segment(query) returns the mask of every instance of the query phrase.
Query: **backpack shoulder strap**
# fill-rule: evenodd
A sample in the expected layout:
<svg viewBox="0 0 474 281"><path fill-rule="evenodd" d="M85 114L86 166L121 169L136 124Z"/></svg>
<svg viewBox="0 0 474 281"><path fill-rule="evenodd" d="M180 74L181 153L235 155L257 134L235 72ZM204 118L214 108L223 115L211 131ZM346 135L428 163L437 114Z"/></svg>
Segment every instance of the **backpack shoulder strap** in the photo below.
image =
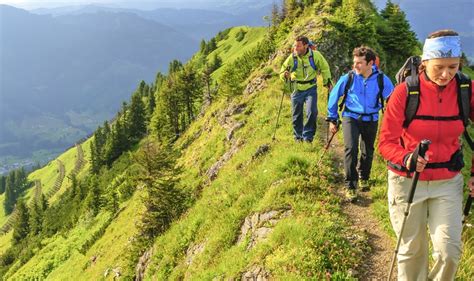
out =
<svg viewBox="0 0 474 281"><path fill-rule="evenodd" d="M472 82L469 76L466 75L459 71L458 71L455 76L457 84L458 94L458 98L459 114L465 128L464 135L466 141L471 149L474 150L474 143L471 138L467 130L470 123L470 111L472 92Z"/></svg>
<svg viewBox="0 0 474 281"><path fill-rule="evenodd" d="M343 107L344 107L347 96L347 94L353 83L354 77L354 71L352 70L348 72L348 76L344 90L343 95L343 97L341 102L339 105L339 110L342 111Z"/></svg>
<svg viewBox="0 0 474 281"><path fill-rule="evenodd" d="M457 72L455 76L457 82L458 92L458 100L459 112L462 119L465 127L469 126L470 108L471 98L472 92L472 88L471 90L472 84L471 79L466 75L461 72Z"/></svg>
<svg viewBox="0 0 474 281"><path fill-rule="evenodd" d="M405 120L403 124L403 128L407 128L414 118L418 109L419 105L420 95L420 85L419 78L416 74L415 76L410 76L406 78L407 94L407 98L405 110Z"/></svg>
<svg viewBox="0 0 474 281"><path fill-rule="evenodd" d="M293 66L291 72L295 72L298 66L298 60L297 56L293 53L292 54L293 62Z"/></svg>
<svg viewBox="0 0 474 281"><path fill-rule="evenodd" d="M309 58L309 62L312 68L315 70L317 69L316 66L314 59L313 52L313 50L311 49L309 49L310 54Z"/></svg>
<svg viewBox="0 0 474 281"><path fill-rule="evenodd" d="M384 100L383 96L384 86L384 74L380 69L377 78L378 86L379 90L378 94L378 98L380 101L382 113L384 110ZM377 99L376 102L377 104Z"/></svg>

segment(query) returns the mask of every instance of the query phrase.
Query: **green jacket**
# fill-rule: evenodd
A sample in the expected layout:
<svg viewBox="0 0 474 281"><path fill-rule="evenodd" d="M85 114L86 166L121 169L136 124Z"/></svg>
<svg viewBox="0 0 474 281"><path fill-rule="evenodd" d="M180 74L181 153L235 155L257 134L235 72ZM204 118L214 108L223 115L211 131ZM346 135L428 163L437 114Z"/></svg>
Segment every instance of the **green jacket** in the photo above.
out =
<svg viewBox="0 0 474 281"><path fill-rule="evenodd" d="M307 53L301 57L297 56L298 61L294 76L296 77L295 81L306 81L315 80L318 70L321 74L325 85L330 78L331 80L331 75L329 66L326 60L319 51L315 50L315 51L308 49ZM290 72L293 68L294 64L293 58L293 54L290 54L283 64L280 71L280 79L285 81L284 73L287 68ZM314 86L314 83L310 83L304 84L296 83L298 91L304 91ZM311 67L309 59L310 54L311 50L313 52L313 56L314 62L316 66L316 71Z"/></svg>

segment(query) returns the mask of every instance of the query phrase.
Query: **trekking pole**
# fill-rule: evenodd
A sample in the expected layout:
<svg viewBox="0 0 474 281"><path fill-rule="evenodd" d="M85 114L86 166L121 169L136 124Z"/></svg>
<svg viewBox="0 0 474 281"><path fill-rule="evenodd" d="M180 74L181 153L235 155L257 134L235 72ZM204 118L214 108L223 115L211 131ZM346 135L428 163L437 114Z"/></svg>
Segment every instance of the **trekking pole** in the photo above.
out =
<svg viewBox="0 0 474 281"><path fill-rule="evenodd" d="M473 197L470 195L469 195L464 208L463 213L463 219L462 224L464 225L466 223L468 215L469 215L473 200Z"/></svg>
<svg viewBox="0 0 474 281"><path fill-rule="evenodd" d="M318 159L317 167L319 167L325 154L329 148L332 141L337 132L331 133L331 135L325 146L325 147L321 155L319 161ZM338 120L334 122L336 122L336 127L338 128L340 124L339 120ZM329 124L329 122L333 122L329 119L326 119L326 120L328 123ZM329 130L329 125L328 126L328 132Z"/></svg>
<svg viewBox="0 0 474 281"><path fill-rule="evenodd" d="M279 119L281 113L282 105L285 93L285 91L282 91L282 94L279 109L275 126L274 132L272 137L272 141L276 140L275 139L277 127L278 127ZM290 91L292 91L293 93L292 85L291 81L287 79L286 78L286 83L289 83Z"/></svg>
<svg viewBox="0 0 474 281"><path fill-rule="evenodd" d="M396 260L400 245L403 232L407 218L409 214L410 208L414 197L415 191L419 176L419 172L416 171L416 165L418 156L424 157L429 145L431 141L424 139L418 146L412 155L412 163L411 167L413 170L413 164L415 170L411 187L409 194L407 206L404 213L404 217L394 253L391 264L389 274L388 280L390 281L392 277L393 269Z"/></svg>
<svg viewBox="0 0 474 281"><path fill-rule="evenodd" d="M280 114L281 113L282 105L285 93L284 92L283 90L282 93L279 109L276 122L273 135L272 137L272 141L276 140L275 139L276 131L278 126Z"/></svg>

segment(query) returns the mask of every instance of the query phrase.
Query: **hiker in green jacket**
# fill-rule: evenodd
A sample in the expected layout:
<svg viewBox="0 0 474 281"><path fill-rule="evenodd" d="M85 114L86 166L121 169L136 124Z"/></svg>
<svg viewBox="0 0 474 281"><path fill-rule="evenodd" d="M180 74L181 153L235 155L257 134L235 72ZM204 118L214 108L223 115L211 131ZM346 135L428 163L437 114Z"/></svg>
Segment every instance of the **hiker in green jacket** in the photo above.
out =
<svg viewBox="0 0 474 281"><path fill-rule="evenodd" d="M310 43L307 37L301 36L295 39L294 48L294 52L286 59L281 68L280 77L283 81L289 80L295 83L295 89L291 96L292 106L292 120L294 137L296 141L301 141L312 142L316 131L317 107L317 92L316 75L320 72L322 76L324 86L328 88L331 84L331 75L328 63L319 51L310 49ZM306 113L307 121L303 125L303 108L306 101Z"/></svg>

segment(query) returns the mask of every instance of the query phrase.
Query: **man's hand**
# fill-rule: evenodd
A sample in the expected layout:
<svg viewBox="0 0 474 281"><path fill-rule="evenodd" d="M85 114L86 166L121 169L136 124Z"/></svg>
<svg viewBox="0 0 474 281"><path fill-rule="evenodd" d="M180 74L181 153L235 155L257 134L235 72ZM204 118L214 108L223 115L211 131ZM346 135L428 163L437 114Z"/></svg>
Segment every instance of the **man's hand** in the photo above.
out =
<svg viewBox="0 0 474 281"><path fill-rule="evenodd" d="M328 79L326 83L324 84L324 88L325 86L328 90L329 93L331 91L333 87L333 83L332 83L331 79Z"/></svg>
<svg viewBox="0 0 474 281"><path fill-rule="evenodd" d="M286 80L290 79L290 73L287 69L284 73L284 76Z"/></svg>
<svg viewBox="0 0 474 281"><path fill-rule="evenodd" d="M329 129L332 134L334 134L338 131L338 127L335 123L331 122L329 122Z"/></svg>

